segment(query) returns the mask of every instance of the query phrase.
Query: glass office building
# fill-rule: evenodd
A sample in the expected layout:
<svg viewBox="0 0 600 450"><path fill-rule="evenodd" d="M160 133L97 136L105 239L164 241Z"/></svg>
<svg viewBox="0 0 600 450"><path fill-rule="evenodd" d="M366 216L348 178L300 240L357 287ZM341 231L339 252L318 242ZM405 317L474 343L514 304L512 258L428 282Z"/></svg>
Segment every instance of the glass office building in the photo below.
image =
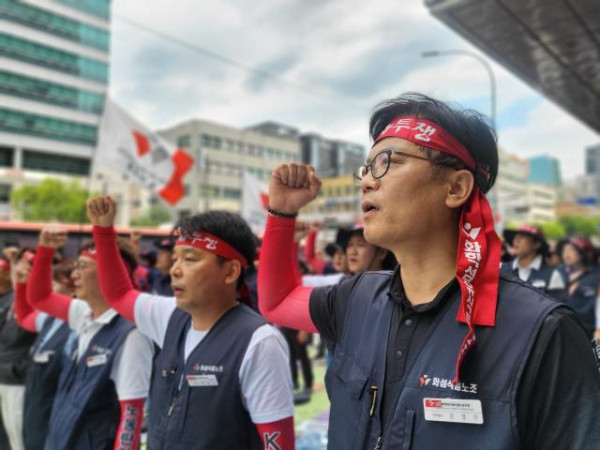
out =
<svg viewBox="0 0 600 450"><path fill-rule="evenodd" d="M0 0L0 219L7 217L10 192L14 187L50 176L87 177L96 140L98 126L108 85L109 71L110 22L110 0Z"/></svg>

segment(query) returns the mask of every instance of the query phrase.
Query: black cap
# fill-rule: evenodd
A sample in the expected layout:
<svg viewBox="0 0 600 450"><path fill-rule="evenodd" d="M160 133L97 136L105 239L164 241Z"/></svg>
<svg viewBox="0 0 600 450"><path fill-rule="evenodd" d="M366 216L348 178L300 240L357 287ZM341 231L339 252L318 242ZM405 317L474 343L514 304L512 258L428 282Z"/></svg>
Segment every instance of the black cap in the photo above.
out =
<svg viewBox="0 0 600 450"><path fill-rule="evenodd" d="M165 238L154 241L154 245L157 249L161 250L165 250L172 251L175 245L175 243L173 239L169 238Z"/></svg>

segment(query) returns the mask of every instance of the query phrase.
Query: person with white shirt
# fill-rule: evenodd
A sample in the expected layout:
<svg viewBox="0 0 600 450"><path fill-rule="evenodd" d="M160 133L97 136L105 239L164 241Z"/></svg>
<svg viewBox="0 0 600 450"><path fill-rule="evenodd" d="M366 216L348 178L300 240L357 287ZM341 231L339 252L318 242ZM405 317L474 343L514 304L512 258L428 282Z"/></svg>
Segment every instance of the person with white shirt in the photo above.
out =
<svg viewBox="0 0 600 450"><path fill-rule="evenodd" d="M96 253L92 243L82 246L73 275L76 299L52 292L51 265L55 250L66 243L66 233L58 226L50 226L42 230L27 289L27 297L32 307L64 321L78 333L78 341L70 358L70 363L62 371L50 421L49 432L45 445L45 449L138 449L144 403L148 393L152 365L153 349L152 342L108 305L103 296L98 282ZM116 256L127 265L129 277L133 274L136 259L122 242Z"/></svg>
<svg viewBox="0 0 600 450"><path fill-rule="evenodd" d="M174 262L170 271L174 297L145 294L134 289L118 256L113 225L116 212L116 203L109 196L101 196L87 201L88 217L94 226L93 233L97 251L100 285L106 299L122 316L135 323L139 330L154 341L162 349L155 362L150 401L148 446L153 449L294 449L292 382L289 372L287 346L281 334L263 318L240 300L250 303L248 298L239 298L243 282L243 271L255 258L256 249L252 233L246 222L238 215L220 211L211 211L180 220L175 229L178 236L174 249Z"/></svg>
<svg viewBox="0 0 600 450"><path fill-rule="evenodd" d="M512 273L524 281L548 294L558 300L565 300L567 284L563 275L559 269L548 265L544 259L549 247L541 229L531 225L522 225L516 230L504 230L504 237L513 250L514 258L512 262L502 263L501 269L502 273Z"/></svg>

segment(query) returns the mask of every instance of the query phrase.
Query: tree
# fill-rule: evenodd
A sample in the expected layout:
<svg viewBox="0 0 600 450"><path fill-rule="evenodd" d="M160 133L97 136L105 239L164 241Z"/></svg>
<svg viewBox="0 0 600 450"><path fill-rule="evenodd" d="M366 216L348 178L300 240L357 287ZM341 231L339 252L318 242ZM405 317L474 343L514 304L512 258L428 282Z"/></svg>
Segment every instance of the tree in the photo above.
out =
<svg viewBox="0 0 600 450"><path fill-rule="evenodd" d="M552 240L558 240L563 238L566 234L565 227L562 223L558 222L544 222L535 224L543 231L546 238Z"/></svg>
<svg viewBox="0 0 600 450"><path fill-rule="evenodd" d="M169 209L165 206L160 204L156 204L151 206L142 214L136 218L131 220L131 226L147 226L154 227L167 222L171 222L172 218L172 215Z"/></svg>
<svg viewBox="0 0 600 450"><path fill-rule="evenodd" d="M13 190L11 194L11 206L22 220L29 221L56 221L76 223L82 223L87 222L85 207L86 200L90 195L87 189L81 186L77 181L65 182L58 179L47 178L38 185L26 185Z"/></svg>
<svg viewBox="0 0 600 450"><path fill-rule="evenodd" d="M600 230L597 228L600 224L600 219L597 217L592 217L576 215L567 215L569 216L564 216L559 219L560 223L565 227L566 234L570 236L584 236L589 237L598 234Z"/></svg>

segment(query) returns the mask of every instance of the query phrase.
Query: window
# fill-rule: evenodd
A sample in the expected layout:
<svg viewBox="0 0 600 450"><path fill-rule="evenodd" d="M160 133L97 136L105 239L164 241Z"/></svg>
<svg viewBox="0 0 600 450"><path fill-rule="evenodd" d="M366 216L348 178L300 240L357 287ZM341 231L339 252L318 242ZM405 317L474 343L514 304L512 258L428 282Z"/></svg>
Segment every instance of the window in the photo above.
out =
<svg viewBox="0 0 600 450"><path fill-rule="evenodd" d="M13 160L14 156L13 149L11 148L0 147L0 167L13 167Z"/></svg>
<svg viewBox="0 0 600 450"><path fill-rule="evenodd" d="M72 88L65 86L0 70L0 92L60 106L98 114L102 112L104 101L104 96L96 93Z"/></svg>
<svg viewBox="0 0 600 450"><path fill-rule="evenodd" d="M109 35L107 31L81 23L36 7L23 2L19 2L14 0L0 0L0 18L6 18L12 21L67 39L102 50L108 51L109 47Z"/></svg>
<svg viewBox="0 0 600 450"><path fill-rule="evenodd" d="M31 135L64 141L80 143L90 145L95 145L97 129L93 126L41 116L0 108L0 130L14 133Z"/></svg>
<svg viewBox="0 0 600 450"><path fill-rule="evenodd" d="M23 154L23 168L26 169L48 172L53 172L66 174L83 175L89 175L90 163L88 159L59 155L45 153L25 150Z"/></svg>
<svg viewBox="0 0 600 450"><path fill-rule="evenodd" d="M223 197L227 199L240 199L241 197L241 193L240 189L227 188L223 188Z"/></svg>
<svg viewBox="0 0 600 450"><path fill-rule="evenodd" d="M177 146L180 148L189 148L191 144L191 136L189 135L182 135L177 138Z"/></svg>
<svg viewBox="0 0 600 450"><path fill-rule="evenodd" d="M110 9L110 0L56 0L60 3L65 4L72 7L84 12L106 19L110 18L109 17Z"/></svg>
<svg viewBox="0 0 600 450"><path fill-rule="evenodd" d="M105 83L108 81L108 66L101 62L83 57L70 53L43 46L29 41L14 37L6 34L0 33L0 55L18 59L54 70L81 76L81 77Z"/></svg>

